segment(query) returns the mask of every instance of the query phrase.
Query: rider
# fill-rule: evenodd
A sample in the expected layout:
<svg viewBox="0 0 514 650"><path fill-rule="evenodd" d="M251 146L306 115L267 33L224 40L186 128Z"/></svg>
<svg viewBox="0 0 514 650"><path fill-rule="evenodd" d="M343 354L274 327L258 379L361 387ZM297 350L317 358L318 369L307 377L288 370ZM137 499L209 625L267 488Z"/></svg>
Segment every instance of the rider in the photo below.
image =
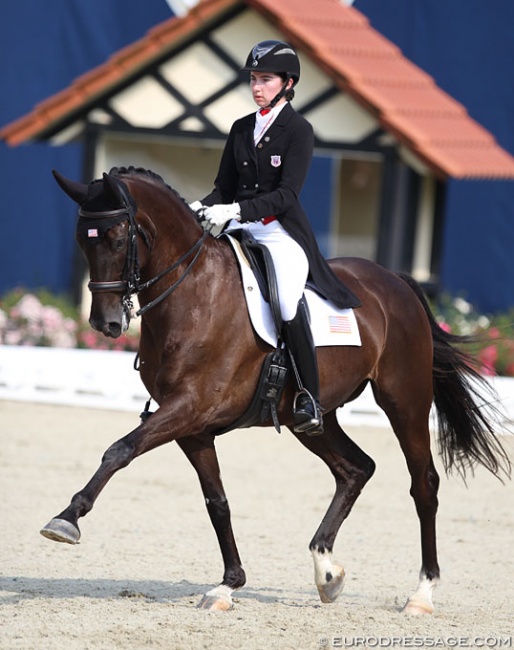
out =
<svg viewBox="0 0 514 650"><path fill-rule="evenodd" d="M299 196L312 158L314 137L311 124L293 109L290 103L294 96L294 87L300 79L300 64L297 54L288 43L269 39L252 47L243 70L250 72L250 89L259 110L236 121L232 126L221 160L213 191L201 201L196 201L190 206L214 226L225 226L225 231L238 228L248 229L256 240L268 247L275 266L283 328L283 337L293 356L304 389L297 394L294 412L294 431L317 435L323 432L322 415L319 400L319 381L316 354L307 313L302 299L307 279L311 279L321 294L340 308L356 307L361 303L336 277L321 254L309 222L299 202Z"/></svg>

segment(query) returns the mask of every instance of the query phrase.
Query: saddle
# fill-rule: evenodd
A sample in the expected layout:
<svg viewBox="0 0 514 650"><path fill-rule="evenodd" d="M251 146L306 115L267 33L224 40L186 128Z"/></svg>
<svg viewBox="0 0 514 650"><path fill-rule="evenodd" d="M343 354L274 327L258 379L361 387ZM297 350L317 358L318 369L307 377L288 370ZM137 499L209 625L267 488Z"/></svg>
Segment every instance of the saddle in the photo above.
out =
<svg viewBox="0 0 514 650"><path fill-rule="evenodd" d="M238 420L222 430L216 431L214 435L220 435L236 428L245 428L258 425L271 417L276 430L280 433L280 426L277 409L284 388L288 373L290 360L281 338L283 322L281 316L276 277L273 261L267 247L256 241L252 234L243 229L230 230L230 235L238 241L252 269L263 297L269 304L278 336L278 343L276 349L267 355L262 365L257 388L249 408Z"/></svg>
<svg viewBox="0 0 514 650"><path fill-rule="evenodd" d="M264 245L258 242L251 233L243 229L230 230L230 236L238 241L242 250L246 257L254 274L261 293L265 301L269 303L274 323L278 334L282 331L282 321L275 270L272 258L268 248Z"/></svg>

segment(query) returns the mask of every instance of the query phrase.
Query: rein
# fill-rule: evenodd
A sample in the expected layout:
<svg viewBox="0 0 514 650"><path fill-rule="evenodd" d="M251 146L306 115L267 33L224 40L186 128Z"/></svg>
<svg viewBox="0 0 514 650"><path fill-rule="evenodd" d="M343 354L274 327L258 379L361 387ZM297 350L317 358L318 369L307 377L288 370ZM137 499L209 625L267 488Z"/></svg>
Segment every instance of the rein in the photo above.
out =
<svg viewBox="0 0 514 650"><path fill-rule="evenodd" d="M154 284L169 273L177 269L190 255L195 254L180 278L163 293L136 312L136 317L142 315L170 295L187 277L199 257L203 243L209 233L205 231L200 238L178 259L170 266L146 282L140 284L140 267L137 252L137 233L144 235L144 231L136 221L135 216L138 207L130 200L123 188L119 188L123 195L125 206L118 209L94 212L79 209L79 218L96 219L112 219L119 220L120 216L125 215L129 223L129 241L124 273L125 279L117 281L89 282L88 287L91 293L123 292L122 302L126 313L129 318L133 307L131 297ZM143 239L147 244L147 239L143 235Z"/></svg>
<svg viewBox="0 0 514 650"><path fill-rule="evenodd" d="M172 293L185 279L195 264L200 254L202 245L209 233L205 230L200 239L173 264L153 278L145 283L138 285L137 292L148 288L163 277L177 268L195 251L197 252L180 278L163 293L155 299L137 311L136 316L142 315L151 308L159 303Z"/></svg>

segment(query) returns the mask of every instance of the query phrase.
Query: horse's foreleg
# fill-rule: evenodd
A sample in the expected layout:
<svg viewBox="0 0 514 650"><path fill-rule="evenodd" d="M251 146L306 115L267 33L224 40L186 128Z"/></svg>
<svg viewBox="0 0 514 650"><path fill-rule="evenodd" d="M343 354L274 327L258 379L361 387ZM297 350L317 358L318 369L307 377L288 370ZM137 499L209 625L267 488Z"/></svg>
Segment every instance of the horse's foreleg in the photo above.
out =
<svg viewBox="0 0 514 650"><path fill-rule="evenodd" d="M109 447L102 457L101 465L91 479L83 489L74 495L68 507L50 522L40 531L42 535L52 540L72 544L78 543L80 536L78 524L78 519L86 515L92 508L98 496L108 482L117 471L125 467L136 457L175 438L174 434L170 430L169 421L170 415L162 408L154 413L151 418Z"/></svg>
<svg viewBox="0 0 514 650"><path fill-rule="evenodd" d="M246 578L240 559L232 529L229 505L224 492L213 436L209 434L207 436L187 437L177 441L179 445L197 472L210 518L218 539L224 563L224 573L222 583L205 594L197 607L213 610L226 610L232 607L231 593L245 584Z"/></svg>
<svg viewBox="0 0 514 650"><path fill-rule="evenodd" d="M336 491L329 507L309 546L314 561L315 581L322 603L334 602L344 587L344 570L342 566L333 563L332 556L334 542L341 525L350 512L363 487L374 473L375 465L372 459L363 452L346 434L339 426L334 411L324 417L325 432L323 436L310 437L300 434L296 436L304 445L324 461L332 472L336 482Z"/></svg>
<svg viewBox="0 0 514 650"><path fill-rule="evenodd" d="M52 540L72 544L78 543L80 538L80 531L78 525L78 519L84 516L91 510L96 499L109 480L118 470L128 465L134 457L135 444L134 439L138 428L109 447L103 456L100 467L83 489L74 495L69 506L62 512L54 518L40 531L42 535Z"/></svg>

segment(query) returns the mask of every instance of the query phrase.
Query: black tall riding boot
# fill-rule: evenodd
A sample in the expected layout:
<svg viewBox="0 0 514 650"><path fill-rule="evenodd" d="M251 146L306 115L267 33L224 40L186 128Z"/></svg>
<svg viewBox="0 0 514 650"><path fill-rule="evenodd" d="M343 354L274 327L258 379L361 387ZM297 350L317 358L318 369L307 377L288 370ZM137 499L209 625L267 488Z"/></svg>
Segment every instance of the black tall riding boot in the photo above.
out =
<svg viewBox="0 0 514 650"><path fill-rule="evenodd" d="M299 301L296 315L294 319L283 323L283 330L285 342L293 356L303 388L295 395L294 410L294 432L304 432L308 435L319 435L323 433L323 427L321 410L319 404L319 379L316 353L305 303L303 299Z"/></svg>

